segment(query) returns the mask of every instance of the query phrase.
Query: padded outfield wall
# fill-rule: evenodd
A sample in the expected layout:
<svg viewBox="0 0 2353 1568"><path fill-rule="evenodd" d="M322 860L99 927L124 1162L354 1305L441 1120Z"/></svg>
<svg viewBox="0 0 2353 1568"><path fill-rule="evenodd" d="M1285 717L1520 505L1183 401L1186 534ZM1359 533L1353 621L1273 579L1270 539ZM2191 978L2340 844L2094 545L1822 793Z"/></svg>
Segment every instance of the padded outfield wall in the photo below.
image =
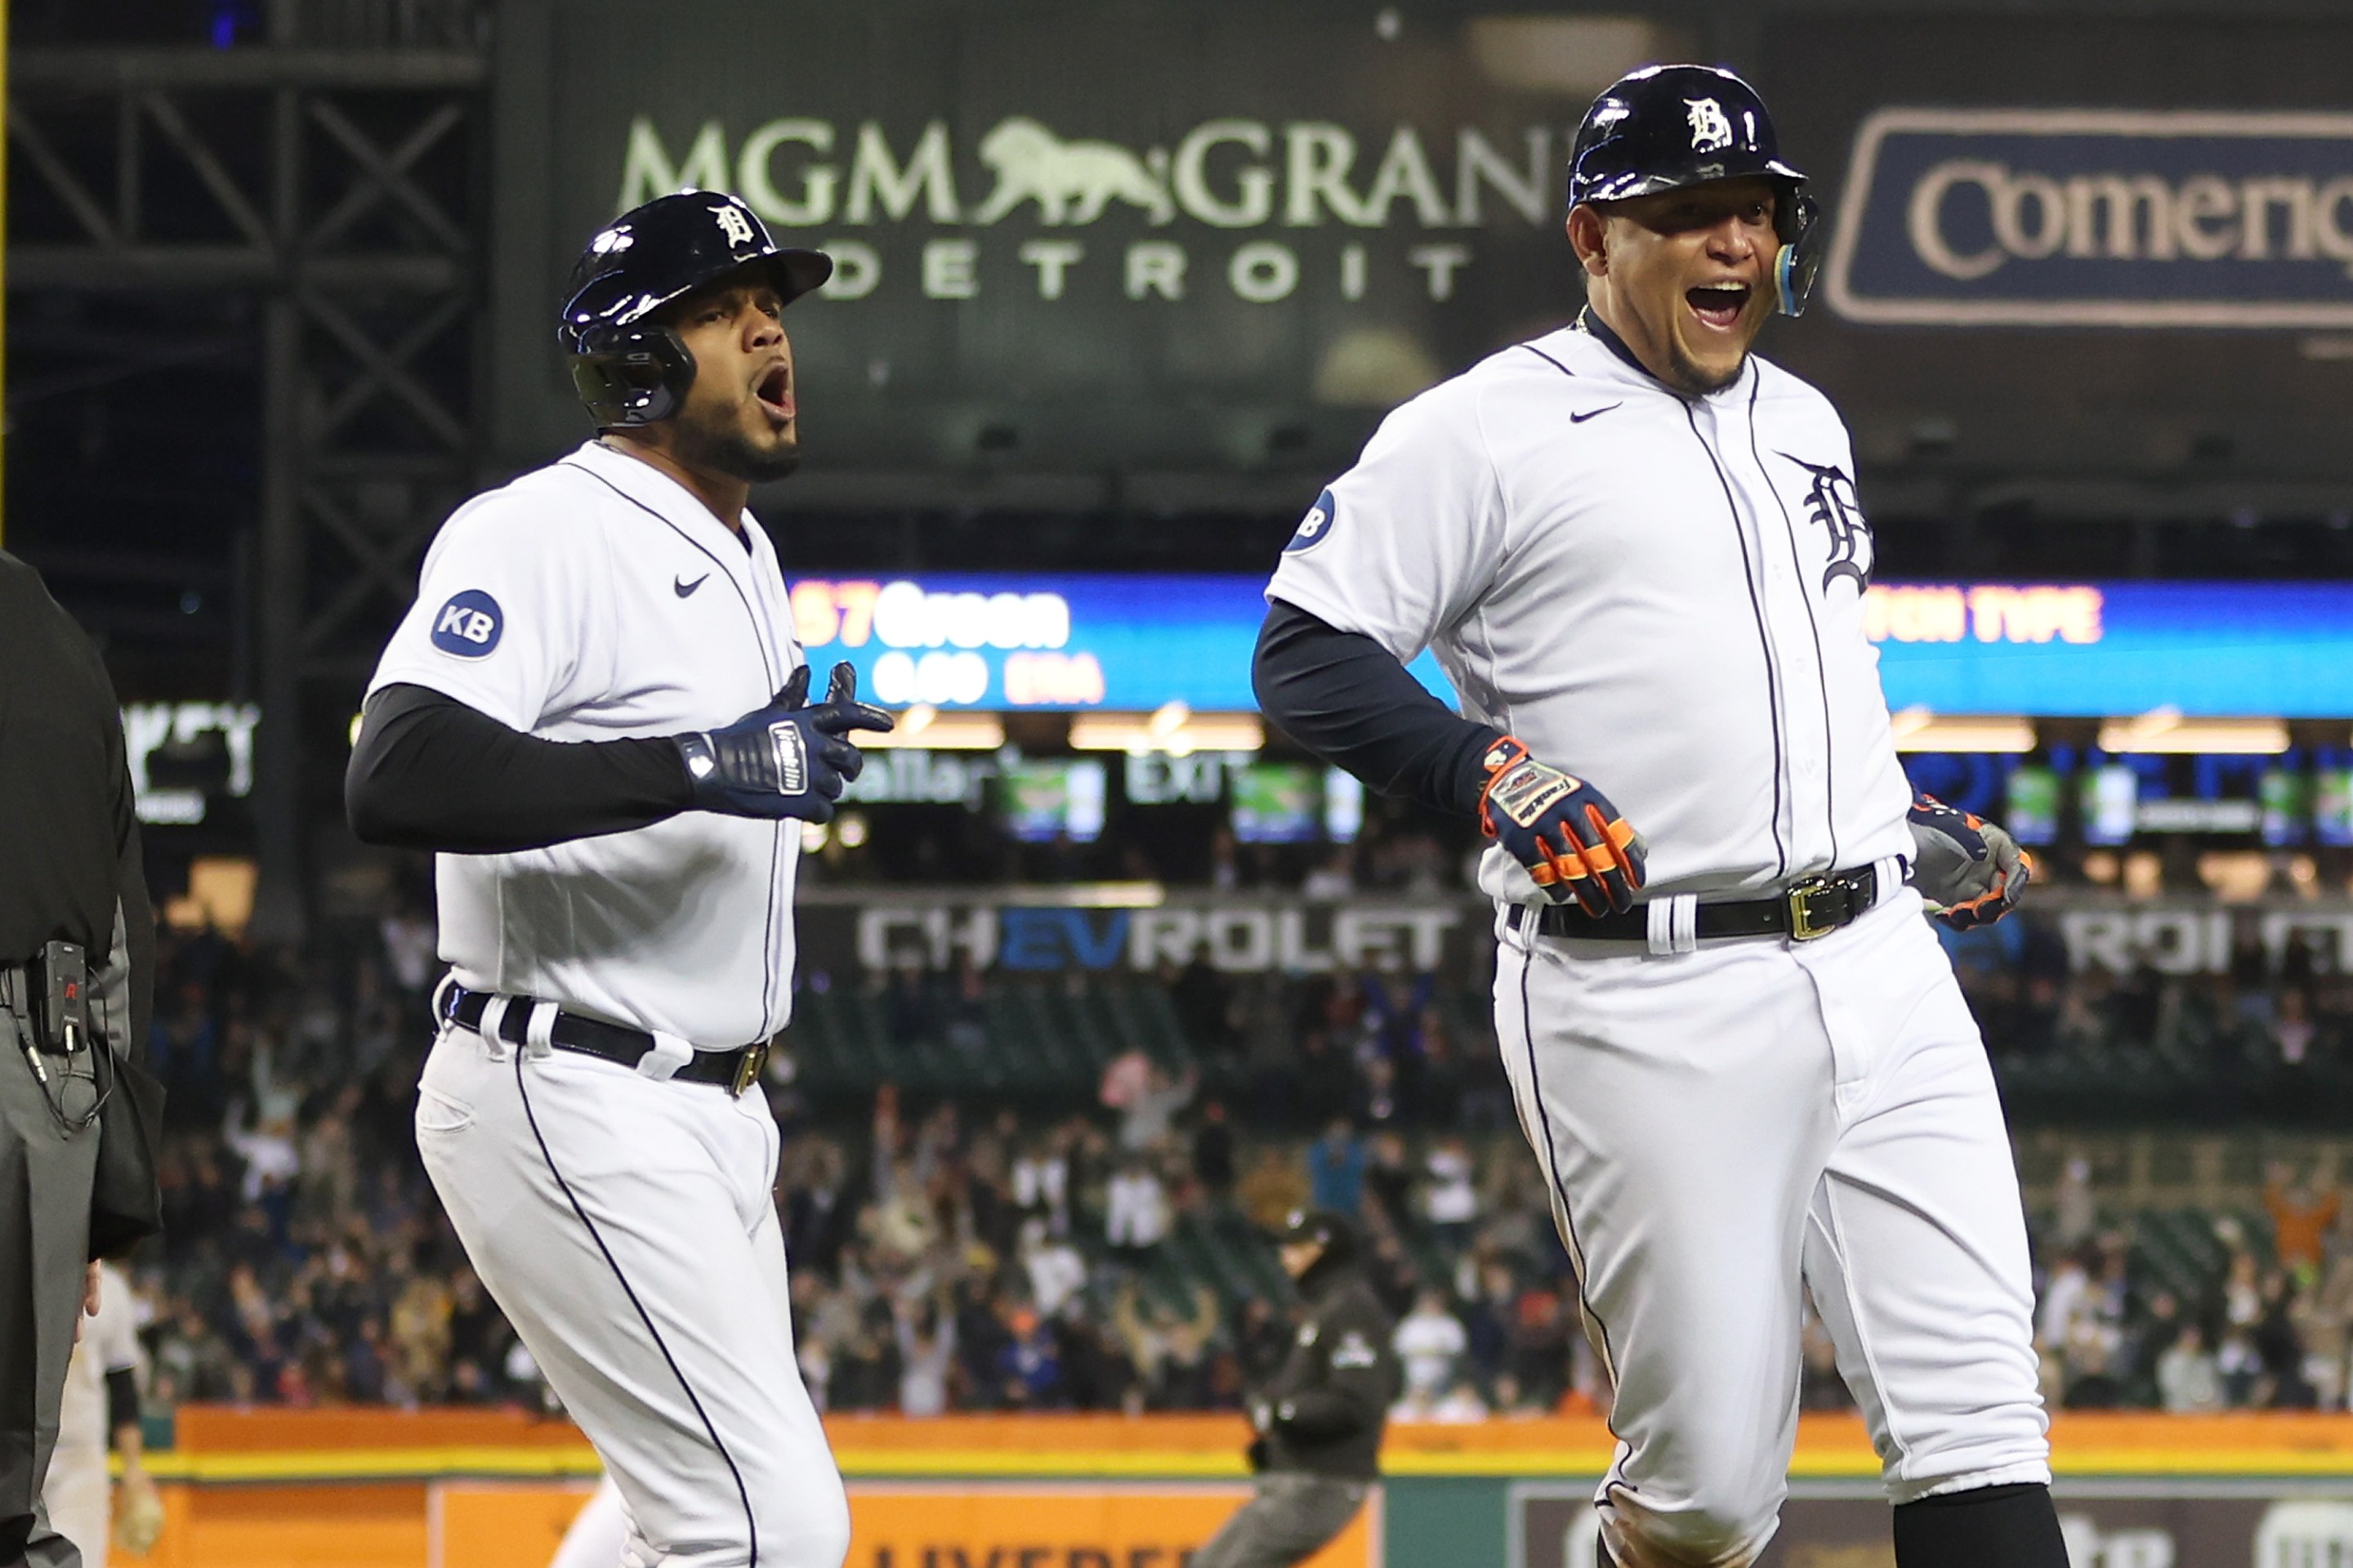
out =
<svg viewBox="0 0 2353 1568"><path fill-rule="evenodd" d="M193 1568L525 1568L544 1561L593 1483L596 1459L572 1427L503 1412L257 1411L198 1408L182 1412L174 1445L151 1461L165 1486L169 1526L154 1554L138 1562ZM836 1417L827 1424L851 1492L854 1537L847 1568L1176 1568L1246 1494L1240 1416L1053 1416ZM2353 1417L2264 1414L2207 1417L2079 1414L2061 1416L2052 1434L2073 1568L2322 1568L2353 1560ZM1380 1504L1312 1568L1584 1568L1592 1523L1583 1501L1611 1452L1607 1428L1594 1417L1552 1417L1392 1429ZM1761 1568L1883 1568L1892 1563L1873 1457L1855 1419L1803 1417L1784 1530Z"/></svg>

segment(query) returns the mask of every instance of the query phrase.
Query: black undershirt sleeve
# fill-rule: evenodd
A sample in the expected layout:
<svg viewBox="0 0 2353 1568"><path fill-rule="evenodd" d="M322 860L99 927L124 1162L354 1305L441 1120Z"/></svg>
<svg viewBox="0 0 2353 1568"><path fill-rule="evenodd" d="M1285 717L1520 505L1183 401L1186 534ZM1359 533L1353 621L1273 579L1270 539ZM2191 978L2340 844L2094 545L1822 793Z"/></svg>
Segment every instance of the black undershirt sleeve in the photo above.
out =
<svg viewBox="0 0 2353 1568"><path fill-rule="evenodd" d="M115 1436L122 1427L138 1424L141 1419L141 1406L134 1370L128 1368L108 1371L104 1378L108 1399L107 1432L110 1446L113 1446Z"/></svg>
<svg viewBox="0 0 2353 1568"><path fill-rule="evenodd" d="M666 736L565 744L525 735L443 694L417 684L394 684L369 696L345 779L346 810L354 833L369 844L461 853L509 853L639 828L669 818L692 805L692 788L676 744Z"/></svg>
<svg viewBox="0 0 2353 1568"><path fill-rule="evenodd" d="M1304 609L1275 599L1261 628L1253 666L1254 689L1263 714L1299 744L1387 795L1408 798L1440 811L1475 813L1487 776L1481 757L1503 731L1453 714L1381 645L1364 634L1341 631Z"/></svg>

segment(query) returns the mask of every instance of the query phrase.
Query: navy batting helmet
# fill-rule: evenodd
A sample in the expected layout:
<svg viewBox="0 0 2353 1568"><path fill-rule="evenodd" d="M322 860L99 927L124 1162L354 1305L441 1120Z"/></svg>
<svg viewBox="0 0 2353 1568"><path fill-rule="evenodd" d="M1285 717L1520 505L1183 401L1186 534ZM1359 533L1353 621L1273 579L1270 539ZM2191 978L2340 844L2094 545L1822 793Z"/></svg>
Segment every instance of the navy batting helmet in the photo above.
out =
<svg viewBox="0 0 2353 1568"><path fill-rule="evenodd" d="M600 429L650 424L676 414L694 376L694 362L683 341L673 331L647 320L662 305L743 269L763 273L786 303L821 286L832 275L833 260L820 251L778 247L748 206L724 193L691 192L664 196L628 211L593 237L573 270L558 331L559 343L572 355L571 371L576 390Z"/></svg>
<svg viewBox="0 0 2353 1568"><path fill-rule="evenodd" d="M1776 208L1776 229L1783 243L1774 267L1780 310L1792 316L1801 314L1820 265L1823 232L1818 203L1803 190L1808 176L1780 157L1775 128L1762 99L1745 80L1728 70L1698 65L1651 66L1628 74L1597 98L1578 130L1572 153L1567 189L1568 204L1606 203L1721 180L1757 176L1771 179L1782 196Z"/></svg>

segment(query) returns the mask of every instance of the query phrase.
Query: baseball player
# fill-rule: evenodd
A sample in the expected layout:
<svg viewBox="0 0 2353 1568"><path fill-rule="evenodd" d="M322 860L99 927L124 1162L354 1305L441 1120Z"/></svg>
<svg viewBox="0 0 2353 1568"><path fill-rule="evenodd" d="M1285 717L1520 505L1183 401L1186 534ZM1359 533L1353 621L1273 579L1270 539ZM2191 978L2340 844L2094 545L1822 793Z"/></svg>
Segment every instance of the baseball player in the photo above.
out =
<svg viewBox="0 0 2353 1568"><path fill-rule="evenodd" d="M845 1494L795 1361L774 1183L779 1133L755 1085L792 1001L794 884L803 821L824 821L861 760L847 734L891 727L889 715L859 703L847 665L815 704L773 546L745 509L749 483L789 473L798 459L793 364L780 313L830 274L822 253L777 248L748 208L727 196L689 193L637 207L592 238L575 272L559 334L599 438L457 511L427 551L417 601L391 640L372 682L345 786L353 826L364 841L437 850L440 955L451 967L435 997L440 1033L423 1074L415 1123L425 1167L475 1267L601 1458L626 1504L631 1568L839 1568L849 1536Z"/></svg>
<svg viewBox="0 0 2353 1568"><path fill-rule="evenodd" d="M1846 429L1821 394L1749 351L1768 316L1802 308L1822 225L1756 92L1728 71L1678 65L1633 72L1598 99L1575 140L1567 230L1588 299L1575 324L1501 352L1398 408L1301 524L1272 577L1255 675L1262 707L1293 736L1380 789L1479 818L1491 840L1479 880L1498 903L1497 1037L1579 1282L1586 1329L1615 1383L1616 1457L1597 1494L1605 1558L1625 1568L1752 1563L1775 1531L1798 1409L1801 1287L1810 1286L1882 1458L1900 1568L2063 1568L2031 1340L2029 1255L2007 1133L1980 1039L1922 906L1961 926L1999 917L2022 889L2030 866L2001 831L1915 796L1901 769L1862 609L1873 559ZM1462 698L1459 718L1424 694L1402 665L1432 647Z"/></svg>
<svg viewBox="0 0 2353 1568"><path fill-rule="evenodd" d="M1360 1510L1378 1473L1377 1457L1388 1409L1404 1381L1390 1341L1396 1325L1364 1276L1361 1242L1353 1221L1335 1210L1293 1211L1277 1235L1279 1262L1298 1288L1306 1310L1290 1354L1271 1382L1250 1401L1255 1436L1247 1455L1257 1478L1254 1494L1189 1561L1191 1568L1289 1568L1313 1555L1341 1532Z"/></svg>
<svg viewBox="0 0 2353 1568"><path fill-rule="evenodd" d="M135 1309L128 1282L113 1263L100 1263L97 1311L87 1316L69 1365L58 1440L44 1483L43 1495L52 1527L79 1549L83 1568L106 1568L111 1537L121 1535L126 1549L144 1554L159 1535L164 1513L154 1482L144 1467L138 1380L143 1361L136 1332ZM110 1445L122 1456L121 1516L116 1519L107 1462Z"/></svg>

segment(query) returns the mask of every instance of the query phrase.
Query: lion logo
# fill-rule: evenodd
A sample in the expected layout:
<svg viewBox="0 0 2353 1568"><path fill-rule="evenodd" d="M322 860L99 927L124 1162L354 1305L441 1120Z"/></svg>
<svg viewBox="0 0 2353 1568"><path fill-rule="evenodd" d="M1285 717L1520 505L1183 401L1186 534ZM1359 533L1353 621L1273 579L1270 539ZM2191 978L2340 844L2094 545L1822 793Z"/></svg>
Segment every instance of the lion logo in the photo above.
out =
<svg viewBox="0 0 2353 1568"><path fill-rule="evenodd" d="M1035 120L1016 116L1002 121L979 143L979 155L996 175L997 185L972 220L980 225L994 224L1024 202L1036 201L1041 222L1049 226L1084 225L1095 221L1114 197L1145 210L1155 225L1173 222L1174 213L1167 183L1167 154L1164 149L1152 148L1141 159L1124 146L1099 141L1063 141Z"/></svg>

